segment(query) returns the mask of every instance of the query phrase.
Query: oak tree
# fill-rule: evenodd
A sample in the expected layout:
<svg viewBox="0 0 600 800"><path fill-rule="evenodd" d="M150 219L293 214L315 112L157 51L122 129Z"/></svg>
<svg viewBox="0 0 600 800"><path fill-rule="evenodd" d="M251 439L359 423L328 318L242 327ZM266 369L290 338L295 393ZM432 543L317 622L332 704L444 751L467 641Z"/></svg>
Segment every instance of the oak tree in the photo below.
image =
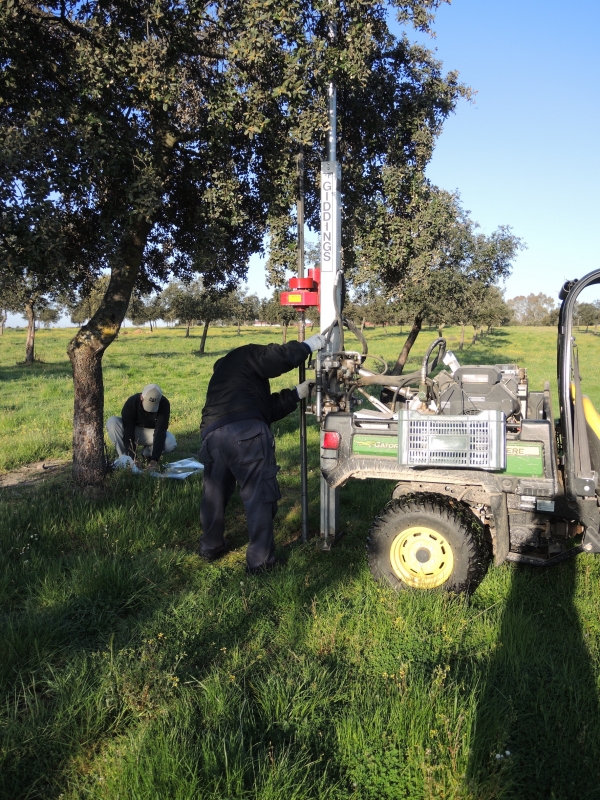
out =
<svg viewBox="0 0 600 800"><path fill-rule="evenodd" d="M348 207L360 207L389 152L404 163L425 162L440 126L462 90L454 74L444 75L430 53L390 34L387 23L388 5L377 0L349 0L342 5L296 0L161 0L86 2L75 0L13 0L0 5L0 144L4 156L0 170L0 261L17 276L24 268L56 278L64 290L74 293L108 270L108 286L99 306L68 346L74 380L73 460L75 481L98 484L104 475L102 356L119 332L134 288L143 293L159 287L170 274L187 279L200 273L207 289L231 289L245 272L249 255L261 249L266 224L289 211L294 158L298 143L307 144L313 185L327 134L326 95L327 82L335 77L341 98L340 155L347 167L344 190ZM440 0L393 0L390 4L402 21L427 30ZM314 190L308 212L316 218L318 202ZM346 229L350 242L355 226L351 214ZM331 22L338 27L334 40L326 36Z"/></svg>
<svg viewBox="0 0 600 800"><path fill-rule="evenodd" d="M401 374L413 346L426 320L438 325L440 334L446 324L460 324L467 318L475 302L474 287L485 289L508 275L515 255L524 244L507 227L501 226L489 236L480 232L477 225L462 207L458 196L435 187L424 178L413 175L408 191L397 170L388 170L386 189L365 212L365 224L357 240L356 267L350 274L355 283L375 284L412 319L412 325L393 369L394 374Z"/></svg>

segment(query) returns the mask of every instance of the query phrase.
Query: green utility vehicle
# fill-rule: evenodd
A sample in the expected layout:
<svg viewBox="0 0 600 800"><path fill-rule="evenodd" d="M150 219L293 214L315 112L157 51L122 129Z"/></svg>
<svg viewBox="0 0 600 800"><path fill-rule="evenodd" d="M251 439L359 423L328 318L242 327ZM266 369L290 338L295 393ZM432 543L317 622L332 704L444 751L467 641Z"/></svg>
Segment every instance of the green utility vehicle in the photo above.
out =
<svg viewBox="0 0 600 800"><path fill-rule="evenodd" d="M600 552L600 417L581 391L576 343L573 334L573 310L583 288L600 283L599 269L580 280L566 283L560 293L562 302L558 326L558 366L559 418L555 420L548 381L542 390L530 389L526 368L516 364L460 365L441 337L430 345L420 371L400 376L372 373L363 368L364 354L346 351L321 355L317 361L317 395L314 410L321 422L321 471L322 547L327 550L337 534L338 490L351 479L390 479L396 481L391 500L376 519L368 537L368 559L373 574L397 587L471 591L481 582L491 558L497 565L507 560L542 566L553 565L582 551ZM383 387L380 396L369 395L365 387Z"/></svg>

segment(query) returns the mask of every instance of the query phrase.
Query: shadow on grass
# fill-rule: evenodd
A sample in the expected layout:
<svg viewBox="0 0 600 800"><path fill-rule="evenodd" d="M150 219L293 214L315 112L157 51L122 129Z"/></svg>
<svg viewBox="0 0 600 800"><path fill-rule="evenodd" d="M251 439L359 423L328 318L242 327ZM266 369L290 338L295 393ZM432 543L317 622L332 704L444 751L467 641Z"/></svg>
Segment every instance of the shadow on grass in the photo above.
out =
<svg viewBox="0 0 600 800"><path fill-rule="evenodd" d="M560 566L542 571L521 566L514 570L509 594L504 608L497 647L489 662L479 700L468 771L469 783L477 798L560 800L598 797L600 782L600 720L596 682L574 598L578 565L572 560Z"/></svg>
<svg viewBox="0 0 600 800"><path fill-rule="evenodd" d="M0 637L4 707L0 727L0 796L14 798L51 798L63 793L73 778L73 766L145 720L160 720L173 705L174 677L178 672L199 688L193 718L185 729L189 747L201 747L206 724L202 685L229 651L263 652L266 661L257 662L257 669L296 645L301 648L312 619L307 610L323 592L330 594L357 569L364 543L358 540L333 556L319 553L313 545L284 544L290 559L288 567L263 576L245 577L241 551L214 565L206 565L188 551L191 543L197 544L200 483L164 484L127 475L115 475L105 497L94 504L57 487L22 498L20 512L13 504L9 532L1 538L5 566L0 583ZM294 736L296 722L262 730L258 721L244 723L254 743L254 758L283 754ZM220 744L211 754L215 767L204 766L202 782L217 786L231 753L245 754L243 743L232 740L229 755ZM237 546L247 543L240 505L233 502L229 513ZM285 638L281 637L278 624L287 615ZM317 753L319 745L316 730L309 735ZM326 661L335 668L337 656L331 652ZM287 516L290 503L282 503L280 515ZM181 668L177 666L183 647L186 654ZM244 781L250 780L247 766Z"/></svg>
<svg viewBox="0 0 600 800"><path fill-rule="evenodd" d="M194 355L195 357L204 358L212 357L216 358L228 354L234 348L230 348L214 351L209 348L202 353L197 350L191 351L191 355Z"/></svg>
<svg viewBox="0 0 600 800"><path fill-rule="evenodd" d="M72 377L72 369L71 364L67 359L66 361L46 363L36 362L32 365L26 366L17 365L0 367L0 381L15 381L35 375L42 375L50 377Z"/></svg>

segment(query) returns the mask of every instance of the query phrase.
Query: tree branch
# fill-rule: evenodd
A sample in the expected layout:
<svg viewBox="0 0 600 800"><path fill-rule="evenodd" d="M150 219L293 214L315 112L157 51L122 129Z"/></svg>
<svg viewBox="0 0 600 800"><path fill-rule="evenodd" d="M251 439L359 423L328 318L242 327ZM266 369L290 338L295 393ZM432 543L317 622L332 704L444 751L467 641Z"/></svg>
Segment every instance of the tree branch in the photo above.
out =
<svg viewBox="0 0 600 800"><path fill-rule="evenodd" d="M27 11L42 21L49 23L56 23L66 28L71 32L77 35L81 35L89 41L96 43L95 37L84 27L73 22L66 14L65 3L61 2L61 15L58 16L42 9L36 3L31 0L18 0L19 4Z"/></svg>

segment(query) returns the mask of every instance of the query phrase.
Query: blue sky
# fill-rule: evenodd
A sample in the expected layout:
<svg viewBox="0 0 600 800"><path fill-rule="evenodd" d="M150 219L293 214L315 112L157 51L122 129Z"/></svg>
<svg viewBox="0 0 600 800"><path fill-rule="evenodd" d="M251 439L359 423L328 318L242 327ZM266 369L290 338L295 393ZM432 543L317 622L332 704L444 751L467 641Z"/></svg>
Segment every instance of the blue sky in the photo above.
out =
<svg viewBox="0 0 600 800"><path fill-rule="evenodd" d="M600 223L599 87L600 81L600 3L587 0L571 4L547 0L455 0L439 10L436 25L437 38L433 44L446 69L458 69L462 80L477 91L473 103L461 102L455 113L447 122L428 171L430 179L447 190L459 189L464 205L487 234L500 224L508 224L529 246L520 254L506 286L507 297L541 291L556 297L563 280L581 276L600 265L598 238Z"/></svg>
<svg viewBox="0 0 600 800"><path fill-rule="evenodd" d="M570 4L553 0L455 0L439 9L435 26L437 38L417 37L434 49L447 70L458 69L461 80L477 92L472 103L462 101L446 123L427 173L432 181L443 188L460 192L464 206L488 235L500 224L509 225L529 246L516 260L512 276L506 281L506 297L543 292L556 298L563 280L581 276L600 265L600 42L600 2L585 0ZM249 290L263 296L268 293L261 260L254 258L249 269Z"/></svg>
<svg viewBox="0 0 600 800"><path fill-rule="evenodd" d="M600 266L600 2L585 0L570 4L551 0L455 0L439 10L435 26L437 38L417 37L436 52L446 70L458 69L461 80L477 92L472 102L460 101L455 114L448 119L427 172L431 180L442 188L459 191L464 206L487 235L500 224L509 225L528 245L516 260L512 275L505 284L506 296L543 292L556 298L564 280L579 277ZM250 270L250 289L264 295L264 272L257 258Z"/></svg>

